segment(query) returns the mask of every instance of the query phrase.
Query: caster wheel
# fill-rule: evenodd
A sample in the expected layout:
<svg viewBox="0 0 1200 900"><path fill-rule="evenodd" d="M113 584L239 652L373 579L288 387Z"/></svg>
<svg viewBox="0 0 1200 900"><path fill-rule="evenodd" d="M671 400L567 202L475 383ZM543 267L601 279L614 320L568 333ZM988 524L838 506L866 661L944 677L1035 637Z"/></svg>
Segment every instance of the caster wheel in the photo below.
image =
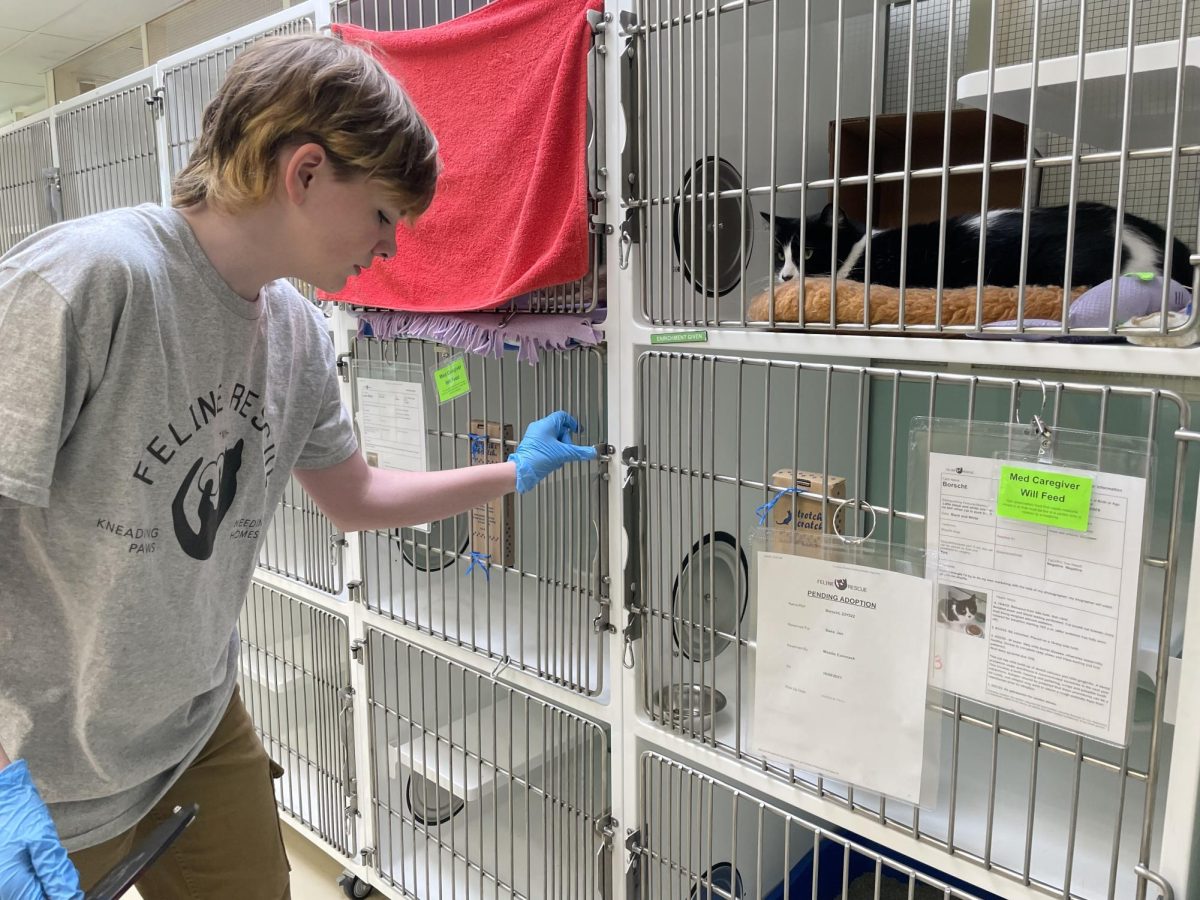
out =
<svg viewBox="0 0 1200 900"><path fill-rule="evenodd" d="M349 873L344 873L338 880L338 883L346 897L355 900L361 900L374 894L374 888L368 883Z"/></svg>

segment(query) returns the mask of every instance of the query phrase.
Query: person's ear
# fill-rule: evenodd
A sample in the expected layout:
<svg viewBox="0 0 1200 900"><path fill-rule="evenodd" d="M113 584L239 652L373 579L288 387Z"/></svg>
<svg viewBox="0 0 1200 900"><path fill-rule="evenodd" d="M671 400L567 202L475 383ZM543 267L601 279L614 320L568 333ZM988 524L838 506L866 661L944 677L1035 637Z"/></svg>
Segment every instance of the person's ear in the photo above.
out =
<svg viewBox="0 0 1200 900"><path fill-rule="evenodd" d="M309 142L296 147L287 154L283 162L283 184L288 197L293 202L299 204L304 202L314 179L328 160L327 152L319 143Z"/></svg>

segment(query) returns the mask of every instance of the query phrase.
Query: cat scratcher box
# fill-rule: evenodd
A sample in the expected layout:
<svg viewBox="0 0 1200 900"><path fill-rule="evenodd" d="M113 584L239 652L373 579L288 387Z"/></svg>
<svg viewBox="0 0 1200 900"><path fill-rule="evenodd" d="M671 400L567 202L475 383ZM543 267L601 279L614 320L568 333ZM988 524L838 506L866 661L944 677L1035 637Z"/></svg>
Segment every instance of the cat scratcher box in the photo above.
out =
<svg viewBox="0 0 1200 900"><path fill-rule="evenodd" d="M983 110L964 109L951 112L949 161L951 165L982 163L987 116ZM910 160L912 170L942 167L945 119L942 111L914 113ZM906 116L902 114L876 115L875 175L904 171ZM870 117L842 119L840 177L868 175ZM1027 126L999 116L992 116L992 163L1025 159ZM909 224L937 221L940 215L941 177L910 179ZM873 195L874 215L872 223L875 228L890 228L902 225L904 181L877 182ZM947 216L980 212L982 175L957 173L950 177ZM1022 208L1024 170L991 173L988 202L988 209ZM839 196L839 205L849 218L860 223L867 222L867 190L864 184L842 186ZM831 173L835 156L836 121L829 123L829 156ZM1032 203L1037 206L1040 170L1036 170Z"/></svg>
<svg viewBox="0 0 1200 900"><path fill-rule="evenodd" d="M769 524L775 529L772 533L772 549L778 552L798 553L797 541L791 539L787 529L819 536L823 531L822 504L821 498L797 495L782 495L771 509ZM821 473L783 469L775 471L771 478L772 485L783 488L794 488L818 495L825 493L832 501L845 499L845 478L838 476L829 476L827 488ZM830 513L835 511L831 503Z"/></svg>
<svg viewBox="0 0 1200 900"><path fill-rule="evenodd" d="M490 564L512 567L515 561L514 544L514 495L510 493L471 510L471 548L473 552L488 554ZM488 441L472 441L471 465L504 462L507 443L513 439L513 427L493 421L470 420L470 434L486 437Z"/></svg>

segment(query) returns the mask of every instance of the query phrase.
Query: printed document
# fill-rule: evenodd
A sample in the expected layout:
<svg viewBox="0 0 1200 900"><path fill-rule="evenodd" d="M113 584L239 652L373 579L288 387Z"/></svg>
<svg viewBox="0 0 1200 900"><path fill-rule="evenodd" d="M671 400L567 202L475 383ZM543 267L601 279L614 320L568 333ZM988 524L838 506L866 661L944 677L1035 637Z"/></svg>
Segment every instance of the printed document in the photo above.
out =
<svg viewBox="0 0 1200 900"><path fill-rule="evenodd" d="M929 680L938 688L1023 716L1118 745L1126 744L1140 575L1146 482L1145 478L983 457L930 453L926 550L936 570L936 636ZM1009 478L1014 464L1036 485L1023 493L1060 496L1075 482L1090 482L1091 496L1085 531L997 515L1002 467Z"/></svg>
<svg viewBox="0 0 1200 900"><path fill-rule="evenodd" d="M927 675L932 625L932 581L902 573L787 554L758 553L758 627L753 740L758 751L768 758L789 763L917 805L920 801L926 722Z"/></svg>
<svg viewBox="0 0 1200 900"><path fill-rule="evenodd" d="M358 377L356 381L359 406L359 423L364 457L370 466L410 472L428 472L427 437L425 427L424 385L420 382ZM418 531L429 531L429 524L414 526Z"/></svg>

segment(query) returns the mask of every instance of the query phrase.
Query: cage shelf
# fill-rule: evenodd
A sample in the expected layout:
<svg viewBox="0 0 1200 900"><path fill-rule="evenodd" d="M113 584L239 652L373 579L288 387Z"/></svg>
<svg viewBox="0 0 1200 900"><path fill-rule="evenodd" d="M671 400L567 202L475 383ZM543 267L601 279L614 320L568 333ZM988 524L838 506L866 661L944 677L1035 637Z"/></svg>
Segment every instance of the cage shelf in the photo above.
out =
<svg viewBox="0 0 1200 900"><path fill-rule="evenodd" d="M1133 53L1129 149L1171 147L1180 41L1170 40L1134 46ZM1103 150L1121 149L1127 53L1127 47L1084 53L1080 125L1081 141ZM1080 66L1078 53L1038 61L1035 127L1069 137L1074 129L1077 78ZM1028 124L1033 67L1032 62L995 68L992 102L993 113ZM1185 42L1180 144L1200 142L1200 37L1191 37ZM986 107L988 70L979 70L958 78L957 95L959 102L981 109Z"/></svg>

